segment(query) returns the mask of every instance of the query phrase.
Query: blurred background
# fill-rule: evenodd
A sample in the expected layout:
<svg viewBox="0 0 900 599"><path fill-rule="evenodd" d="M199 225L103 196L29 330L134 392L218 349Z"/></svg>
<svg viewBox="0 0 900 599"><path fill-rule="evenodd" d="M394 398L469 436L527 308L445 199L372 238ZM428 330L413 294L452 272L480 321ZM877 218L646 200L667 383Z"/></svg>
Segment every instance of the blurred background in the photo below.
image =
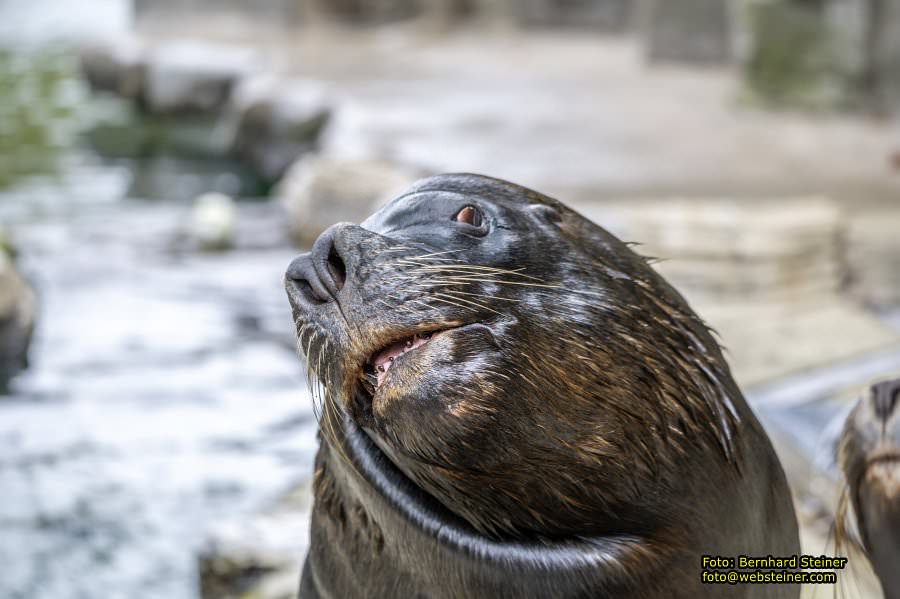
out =
<svg viewBox="0 0 900 599"><path fill-rule="evenodd" d="M850 401L873 380L900 373L900 2L887 0L0 0L0 558L2 599L293 598L305 545L316 426L281 279L288 261L333 221L358 221L417 177L439 171L473 171L513 180L563 200L660 261L657 265L719 333L736 376L775 441L793 487L807 553L827 553L839 481L832 458L834 441ZM879 597L863 560L855 558L842 577L845 596Z"/></svg>

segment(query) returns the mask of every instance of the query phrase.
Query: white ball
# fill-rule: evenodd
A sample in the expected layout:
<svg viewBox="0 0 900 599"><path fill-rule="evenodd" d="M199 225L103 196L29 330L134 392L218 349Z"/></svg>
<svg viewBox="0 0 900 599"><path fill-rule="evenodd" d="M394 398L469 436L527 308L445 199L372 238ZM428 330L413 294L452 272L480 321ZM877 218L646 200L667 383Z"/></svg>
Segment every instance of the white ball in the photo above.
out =
<svg viewBox="0 0 900 599"><path fill-rule="evenodd" d="M205 250L219 250L233 246L236 226L236 207L233 199L227 195L215 192L201 194L194 201L191 219L191 235L201 248Z"/></svg>

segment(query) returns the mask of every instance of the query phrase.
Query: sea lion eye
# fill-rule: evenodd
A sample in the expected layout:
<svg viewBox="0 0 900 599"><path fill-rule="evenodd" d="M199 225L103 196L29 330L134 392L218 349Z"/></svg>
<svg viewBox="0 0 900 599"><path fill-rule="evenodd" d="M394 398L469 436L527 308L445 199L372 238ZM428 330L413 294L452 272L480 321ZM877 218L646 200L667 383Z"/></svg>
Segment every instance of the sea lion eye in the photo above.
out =
<svg viewBox="0 0 900 599"><path fill-rule="evenodd" d="M481 227L483 223L483 216L480 210L473 206L469 205L464 207L455 215L454 220L476 227Z"/></svg>

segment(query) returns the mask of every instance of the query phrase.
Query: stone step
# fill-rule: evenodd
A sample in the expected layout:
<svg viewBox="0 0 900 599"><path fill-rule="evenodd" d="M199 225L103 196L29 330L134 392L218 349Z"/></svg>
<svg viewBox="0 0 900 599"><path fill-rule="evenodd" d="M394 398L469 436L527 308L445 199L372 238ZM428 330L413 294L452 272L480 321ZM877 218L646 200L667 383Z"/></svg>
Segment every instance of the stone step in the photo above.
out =
<svg viewBox="0 0 900 599"><path fill-rule="evenodd" d="M641 253L662 257L719 256L735 259L818 255L834 253L841 225L841 212L837 204L824 197L772 199L732 200L727 198L687 199L674 198L656 201L632 201L615 208L622 229L616 232L624 239L642 243Z"/></svg>
<svg viewBox="0 0 900 599"><path fill-rule="evenodd" d="M846 214L825 197L734 199L722 198L675 198L663 200L639 200L579 206L582 212L623 239L639 243L638 253L662 259L654 267L684 294L696 311L718 332L738 381L744 385L762 382L795 372L845 359L898 342L898 335L842 291L848 275L841 237L846 235ZM871 299L876 292L886 295L895 277L885 275L878 285L865 283L893 265L891 259L873 259L871 265L851 265L849 277L857 277L858 287ZM870 225L858 225L858 232L851 235L850 248L856 239L883 240L892 228L887 217L873 216Z"/></svg>

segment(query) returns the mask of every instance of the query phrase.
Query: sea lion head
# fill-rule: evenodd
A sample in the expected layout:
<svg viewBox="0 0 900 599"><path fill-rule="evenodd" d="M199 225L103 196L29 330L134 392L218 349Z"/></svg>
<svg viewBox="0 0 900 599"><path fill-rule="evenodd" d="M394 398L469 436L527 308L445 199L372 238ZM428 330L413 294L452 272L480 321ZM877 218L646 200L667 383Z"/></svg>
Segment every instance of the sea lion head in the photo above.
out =
<svg viewBox="0 0 900 599"><path fill-rule="evenodd" d="M857 529L864 547L888 597L900 596L900 571L896 568L900 560L900 378L873 384L852 410L845 423L838 449L838 457L847 485L847 490L857 523ZM842 513L837 520L841 526L843 518Z"/></svg>
<svg viewBox="0 0 900 599"><path fill-rule="evenodd" d="M482 533L490 535L564 535L656 527L659 520L677 521L690 501L670 502L671 493L697 492L697 477L711 477L704 463L736 463L733 433L739 417L732 400L739 396L717 344L683 299L621 241L555 200L507 182L477 175L444 175L423 180L360 224L335 224L287 268L286 285L297 327L299 346L323 388L323 441L337 443L341 411L365 432L404 475ZM690 469L676 466L693 461Z"/></svg>

